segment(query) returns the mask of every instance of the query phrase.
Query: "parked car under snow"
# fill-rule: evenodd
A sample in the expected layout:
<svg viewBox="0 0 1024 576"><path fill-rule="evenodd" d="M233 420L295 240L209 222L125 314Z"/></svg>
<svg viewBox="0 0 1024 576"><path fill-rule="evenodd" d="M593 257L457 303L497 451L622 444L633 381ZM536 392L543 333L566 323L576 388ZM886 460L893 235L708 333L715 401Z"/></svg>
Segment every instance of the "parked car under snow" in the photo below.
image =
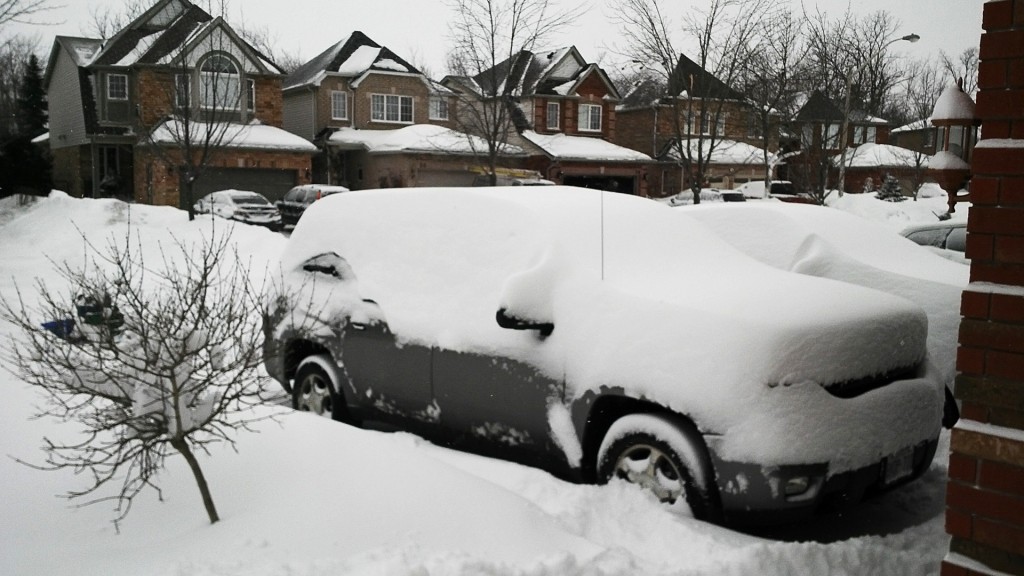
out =
<svg viewBox="0 0 1024 576"><path fill-rule="evenodd" d="M193 207L195 212L201 214L209 214L245 223L266 226L273 229L281 228L281 215L278 210L267 198L256 192L235 190L214 191L202 197Z"/></svg>
<svg viewBox="0 0 1024 576"><path fill-rule="evenodd" d="M266 327L266 368L292 395L295 407L356 424L374 422L423 434L435 440L540 466L580 481L603 482L619 477L649 489L663 501L713 521L783 520L805 515L827 501L857 501L866 491L890 488L924 473L934 456L943 408L943 388L926 356L926 313L906 300L860 286L777 270L740 253L695 219L659 203L623 195L567 187L379 190L334 195L312 205L297 226L282 257L285 277Z"/></svg>

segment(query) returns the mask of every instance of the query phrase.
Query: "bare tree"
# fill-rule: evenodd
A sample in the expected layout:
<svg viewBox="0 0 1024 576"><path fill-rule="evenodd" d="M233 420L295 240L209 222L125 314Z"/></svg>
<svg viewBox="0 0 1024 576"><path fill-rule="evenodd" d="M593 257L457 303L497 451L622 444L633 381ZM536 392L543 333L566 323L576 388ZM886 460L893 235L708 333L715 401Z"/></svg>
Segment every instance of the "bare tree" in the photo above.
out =
<svg viewBox="0 0 1024 576"><path fill-rule="evenodd" d="M51 6L49 0L0 0L0 28L11 22L34 23L30 18L55 9L59 6Z"/></svg>
<svg viewBox="0 0 1024 576"><path fill-rule="evenodd" d="M142 0L122 0L121 6L117 7L109 5L94 5L90 10L91 19L83 22L80 29L83 35L108 40L148 9L149 3Z"/></svg>
<svg viewBox="0 0 1024 576"><path fill-rule="evenodd" d="M528 62L520 60L531 57L527 54L570 23L575 10L557 11L550 0L446 0L454 15L450 27L451 48L448 59L450 77L457 86L455 122L460 131L470 136L467 140L476 157L484 163L489 171L492 185L496 184L499 159L509 147L511 136L516 133L515 118L521 86L512 81ZM481 149L473 135L481 139L487 149Z"/></svg>
<svg viewBox="0 0 1024 576"><path fill-rule="evenodd" d="M749 58L758 51L757 23L775 11L775 0L712 0L705 10L685 12L674 18L668 10L677 6L663 0L618 0L613 7L614 19L625 38L624 57L642 63L660 77L666 89L662 102L670 104L674 154L685 177L691 180L695 204L700 202L699 190L706 177L713 154L724 136L726 123L738 120L727 112L730 103L743 105L743 97L731 87L749 67ZM682 36L695 41L696 58L692 62L697 66L692 70L683 70Z"/></svg>
<svg viewBox="0 0 1024 576"><path fill-rule="evenodd" d="M947 78L943 86L950 84L961 78L964 80L963 91L969 95L976 93L978 88L979 52L978 47L971 47L966 49L955 58L943 52L940 53L943 66L951 78Z"/></svg>
<svg viewBox="0 0 1024 576"><path fill-rule="evenodd" d="M78 440L45 439L45 463L28 465L45 470L74 470L88 479L84 487L67 492L68 499L86 499L82 505L114 501L117 523L129 513L134 498L148 487L160 492L155 479L172 450L184 458L193 474L211 524L220 519L197 456L216 443L234 445L237 434L264 416L251 410L264 402L267 380L262 371L261 311L265 310L261 288L251 285L247 267L230 248L230 236L213 234L198 247L176 241L173 246L163 246L158 266L143 262L141 238L116 243L112 238L104 250L87 243L87 263L76 269L65 263L57 267L69 290L56 291L37 279L38 304L30 304L19 288L16 300L0 299L0 315L18 329L4 351L11 372L39 390L46 400L38 415L77 425L84 435ZM44 328L39 325L45 318L54 320Z"/></svg>
<svg viewBox="0 0 1024 576"><path fill-rule="evenodd" d="M741 73L741 89L752 105L751 114L753 132L760 138L765 170L765 183L767 191L777 160L769 152L778 137L780 126L786 125L795 113L794 103L802 87L799 83L795 71L807 57L809 46L804 37L804 20L788 10L779 10L761 21L759 25L757 49L746 58L746 67Z"/></svg>
<svg viewBox="0 0 1024 576"><path fill-rule="evenodd" d="M0 146L17 133L19 109L18 98L20 92L26 64L35 51L35 42L25 37L18 36L10 39L0 44Z"/></svg>

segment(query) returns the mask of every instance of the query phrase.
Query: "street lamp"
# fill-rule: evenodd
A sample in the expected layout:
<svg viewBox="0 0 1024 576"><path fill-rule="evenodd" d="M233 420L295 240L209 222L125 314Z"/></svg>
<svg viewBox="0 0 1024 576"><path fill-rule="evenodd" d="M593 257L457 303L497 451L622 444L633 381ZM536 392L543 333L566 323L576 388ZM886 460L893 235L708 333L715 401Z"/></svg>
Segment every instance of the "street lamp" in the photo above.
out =
<svg viewBox="0 0 1024 576"><path fill-rule="evenodd" d="M845 186L846 153L848 145L849 116L850 112L851 100L852 82L853 72L860 72L863 66L859 62L857 68L853 71L848 72L845 76L846 84L845 102L844 106L842 127L840 136L842 140L841 151L841 160L839 172L838 184L839 196L843 196ZM906 41L914 43L920 40L920 36L916 34L912 33L901 37L890 40L881 47L879 51L884 52L885 48L899 41Z"/></svg>

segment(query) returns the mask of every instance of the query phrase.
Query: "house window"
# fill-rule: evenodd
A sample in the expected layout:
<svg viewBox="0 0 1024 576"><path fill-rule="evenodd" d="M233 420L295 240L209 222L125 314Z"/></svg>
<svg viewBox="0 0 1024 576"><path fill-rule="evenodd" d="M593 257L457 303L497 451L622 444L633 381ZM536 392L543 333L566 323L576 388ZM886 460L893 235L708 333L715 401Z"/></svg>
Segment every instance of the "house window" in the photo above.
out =
<svg viewBox="0 0 1024 576"><path fill-rule="evenodd" d="M728 119L728 114L724 113L720 113L713 119L714 121L715 135L721 137L725 137L725 130Z"/></svg>
<svg viewBox="0 0 1024 576"><path fill-rule="evenodd" d="M872 126L867 128L865 142L870 143L877 143L877 131L876 127Z"/></svg>
<svg viewBox="0 0 1024 576"><path fill-rule="evenodd" d="M557 102L548 102L546 109L546 127L550 130L559 130L560 126L560 104Z"/></svg>
<svg viewBox="0 0 1024 576"><path fill-rule="evenodd" d="M348 94L343 91L331 91L331 118L334 120L348 120Z"/></svg>
<svg viewBox="0 0 1024 576"><path fill-rule="evenodd" d="M824 140L823 149L839 149L839 142L840 124L826 124L823 129Z"/></svg>
<svg viewBox="0 0 1024 576"><path fill-rule="evenodd" d="M449 116L448 106L448 102L447 98L441 97L431 97L429 111L429 116L431 120L448 120Z"/></svg>
<svg viewBox="0 0 1024 576"><path fill-rule="evenodd" d="M241 94L241 79L239 71L234 62L224 54L214 54L205 60L200 69L200 97L202 107L206 109L227 110L238 110L240 106Z"/></svg>
<svg viewBox="0 0 1024 576"><path fill-rule="evenodd" d="M692 134L711 135L712 117L708 111L703 111L699 113L691 112L688 116L688 133ZM716 126L716 134L721 135L725 126Z"/></svg>
<svg viewBox="0 0 1024 576"><path fill-rule="evenodd" d="M754 139L762 138L762 130L761 119L756 116L749 116L747 120L747 138Z"/></svg>
<svg viewBox="0 0 1024 576"><path fill-rule="evenodd" d="M246 108L248 112L253 113L255 112L256 90L256 84L255 80L250 78L251 79L247 79L247 101Z"/></svg>
<svg viewBox="0 0 1024 576"><path fill-rule="evenodd" d="M413 102L411 97L407 96L372 94L371 99L371 117L373 121L401 123L413 123Z"/></svg>
<svg viewBox="0 0 1024 576"><path fill-rule="evenodd" d="M936 129L927 129L925 132L924 146L931 147L935 146L935 139Z"/></svg>
<svg viewBox="0 0 1024 576"><path fill-rule="evenodd" d="M128 88L127 75L121 74L107 74L107 96L109 100L119 100L121 101L128 100Z"/></svg>
<svg viewBox="0 0 1024 576"><path fill-rule="evenodd" d="M601 123L602 107L598 105L582 104L579 109L579 131L601 131Z"/></svg>
<svg viewBox="0 0 1024 576"><path fill-rule="evenodd" d="M189 75L185 74L177 74L175 77L175 104L176 108L181 109L189 107L191 104L191 92L190 88Z"/></svg>

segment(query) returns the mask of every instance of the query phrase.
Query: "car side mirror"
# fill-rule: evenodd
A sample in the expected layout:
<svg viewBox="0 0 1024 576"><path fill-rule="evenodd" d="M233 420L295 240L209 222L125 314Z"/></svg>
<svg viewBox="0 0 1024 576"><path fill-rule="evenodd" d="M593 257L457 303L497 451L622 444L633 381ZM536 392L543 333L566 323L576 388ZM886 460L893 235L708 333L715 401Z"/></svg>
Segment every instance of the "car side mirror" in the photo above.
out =
<svg viewBox="0 0 1024 576"><path fill-rule="evenodd" d="M546 337L552 334L554 329L554 324L550 322L541 322L525 319L509 314L505 308L500 308L496 314L496 320L499 326L506 329L523 330L538 330L541 336Z"/></svg>

